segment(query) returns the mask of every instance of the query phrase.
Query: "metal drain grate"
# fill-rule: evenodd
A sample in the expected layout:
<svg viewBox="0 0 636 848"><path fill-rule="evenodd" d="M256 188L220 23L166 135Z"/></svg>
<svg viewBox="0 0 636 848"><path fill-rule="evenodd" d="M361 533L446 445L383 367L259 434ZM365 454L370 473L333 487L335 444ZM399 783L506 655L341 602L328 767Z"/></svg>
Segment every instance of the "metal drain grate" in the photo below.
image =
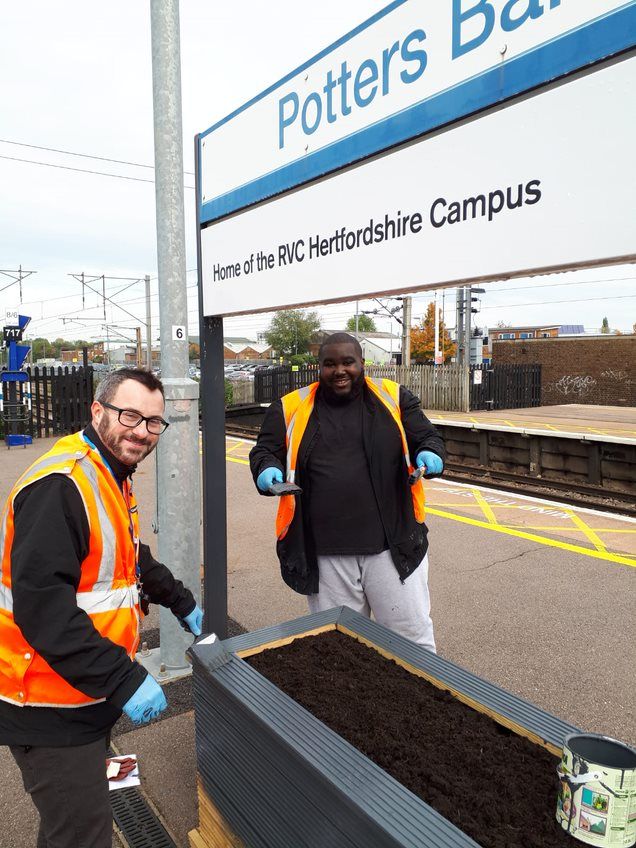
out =
<svg viewBox="0 0 636 848"><path fill-rule="evenodd" d="M136 788L129 788L114 791L110 793L111 805L114 819L124 838L129 848L178 848Z"/></svg>

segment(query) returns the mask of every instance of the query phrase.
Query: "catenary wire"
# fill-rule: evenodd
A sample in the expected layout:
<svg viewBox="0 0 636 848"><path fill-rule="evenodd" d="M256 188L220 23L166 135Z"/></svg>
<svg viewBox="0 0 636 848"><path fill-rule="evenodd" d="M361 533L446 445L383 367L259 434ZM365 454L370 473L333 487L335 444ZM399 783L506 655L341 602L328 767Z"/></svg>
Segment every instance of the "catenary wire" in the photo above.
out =
<svg viewBox="0 0 636 848"><path fill-rule="evenodd" d="M0 159L14 161L76 172L98 175L132 181L154 184L154 180L105 172L94 170L77 168L65 165L41 162L33 160L0 154ZM184 187L188 189L194 190L194 186L185 185Z"/></svg>
<svg viewBox="0 0 636 848"><path fill-rule="evenodd" d="M0 139L0 143L8 144L67 155L120 164L154 170L155 166L143 163L139 163L123 160L84 153L60 149L39 145L5 139ZM194 176L194 172L184 171L185 174Z"/></svg>

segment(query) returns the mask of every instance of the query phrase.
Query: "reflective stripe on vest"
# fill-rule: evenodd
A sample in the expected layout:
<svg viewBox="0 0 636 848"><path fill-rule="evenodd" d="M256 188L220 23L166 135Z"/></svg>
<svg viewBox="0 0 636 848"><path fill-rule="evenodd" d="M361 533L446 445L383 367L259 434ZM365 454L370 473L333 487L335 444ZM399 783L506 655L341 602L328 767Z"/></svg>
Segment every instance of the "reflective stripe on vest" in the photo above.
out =
<svg viewBox="0 0 636 848"><path fill-rule="evenodd" d="M84 706L103 699L93 699L76 689L56 673L26 641L13 619L13 600L11 588L11 552L14 531L13 510L15 498L26 487L50 474L63 474L75 483L85 508L90 531L88 552L81 565L80 579L76 593L76 605L86 613L99 633L124 648L133 660L139 639L139 601L137 584L135 543L139 535L137 508L128 481L124 482L124 494L99 454L85 443L80 432L59 440L50 451L32 465L18 480L9 497L0 522L1 581L0 586L0 699L21 705L68 707Z"/></svg>
<svg viewBox="0 0 636 848"><path fill-rule="evenodd" d="M286 482L295 482L296 471L299 448L315 403L315 396L320 382L316 382L286 395L281 400L286 428ZM365 377L365 382L368 388L388 410L400 433L407 472L410 474L414 469L410 459L408 444L401 418L399 399L400 384L390 380ZM292 494L280 497L276 521L276 533L279 540L286 535L294 517L296 499ZM425 494L422 480L410 487L415 518L420 524L425 521Z"/></svg>

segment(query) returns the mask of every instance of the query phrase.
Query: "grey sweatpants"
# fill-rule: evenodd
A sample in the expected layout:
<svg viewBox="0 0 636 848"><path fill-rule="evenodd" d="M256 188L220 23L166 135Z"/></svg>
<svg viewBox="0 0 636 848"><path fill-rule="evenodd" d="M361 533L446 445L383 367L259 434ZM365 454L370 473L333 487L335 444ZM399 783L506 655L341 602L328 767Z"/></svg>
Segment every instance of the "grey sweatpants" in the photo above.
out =
<svg viewBox="0 0 636 848"><path fill-rule="evenodd" d="M372 614L376 621L432 651L436 651L432 621L430 615L430 600L428 588L428 556L402 584L388 550L374 555L343 556L327 555L318 555L319 577L319 592L308 596L309 612L314 613L344 604L368 618Z"/></svg>

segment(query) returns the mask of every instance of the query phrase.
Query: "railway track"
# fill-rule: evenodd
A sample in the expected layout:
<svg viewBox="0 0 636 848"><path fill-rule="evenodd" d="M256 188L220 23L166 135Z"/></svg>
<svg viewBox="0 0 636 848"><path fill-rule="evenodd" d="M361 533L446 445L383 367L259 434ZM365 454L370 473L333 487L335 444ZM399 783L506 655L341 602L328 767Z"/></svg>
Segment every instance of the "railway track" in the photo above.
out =
<svg viewBox="0 0 636 848"><path fill-rule="evenodd" d="M446 465L444 473L445 480L471 485L487 485L509 493L550 499L567 505L592 508L611 513L624 515L636 518L636 502L633 494L620 492L609 491L590 485L577 485L564 481L546 480L494 469L478 469L473 466L463 465L450 460ZM252 420L242 422L241 417L226 419L226 435L234 437L255 440L260 430L260 424Z"/></svg>

